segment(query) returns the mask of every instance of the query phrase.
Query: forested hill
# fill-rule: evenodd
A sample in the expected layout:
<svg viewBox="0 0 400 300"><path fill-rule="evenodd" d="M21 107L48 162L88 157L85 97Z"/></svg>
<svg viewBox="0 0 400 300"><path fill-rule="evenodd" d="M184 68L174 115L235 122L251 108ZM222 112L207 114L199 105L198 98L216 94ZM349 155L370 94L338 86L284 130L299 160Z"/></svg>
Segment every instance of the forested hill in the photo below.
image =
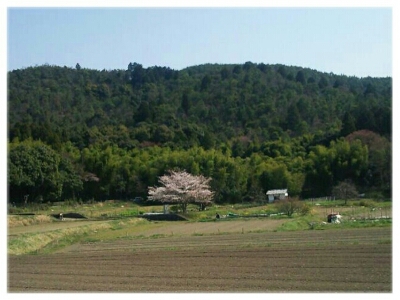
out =
<svg viewBox="0 0 400 300"><path fill-rule="evenodd" d="M143 68L140 64L130 64L126 70L99 71L79 68L74 69L51 66L42 66L13 71L8 74L8 98L10 139L17 137L21 139L31 136L54 145L68 141L81 148L97 143L111 143L129 149L139 146L153 144L180 147L202 146L208 149L221 142L233 141L238 138L261 142L299 136L308 133L316 134L322 139L346 135L357 129L368 129L387 137L391 136L391 78L359 78L334 75L303 68L278 65L255 64L248 62L242 65L202 65L175 71L166 67Z"/></svg>
<svg viewBox="0 0 400 300"><path fill-rule="evenodd" d="M241 65L227 65L209 64L191 67L178 71L165 67L156 67L143 68L140 64L130 63L126 70L99 71L82 68L77 64L75 69L46 65L8 72L8 126L10 143L20 143L25 140L39 140L59 153L66 153L66 145L81 154L97 147L101 151L111 146L127 153L158 147L172 151L190 151L196 148L205 151L219 151L228 157L245 160L256 153L268 158L282 157L291 160L301 156L305 161L316 146L332 147L332 142L337 142L355 132L367 132L390 143L391 139L392 109L392 78L360 78L324 73L305 68L280 65L255 64L247 62ZM141 187L128 193L128 187L121 188L120 194L115 187L103 187L104 197L122 195L127 197L144 191L147 184L154 182L153 177L164 171L165 166L149 175L135 173ZM290 174L302 174L304 180L297 194L306 190L311 194L312 187L305 188L310 164L303 163L296 168L283 163ZM78 160L76 155L73 164L80 173L91 172L98 176L102 170ZM339 179L333 175L328 188L313 194L327 193ZM249 194L251 183L239 193L241 198ZM363 186L363 180L359 174L352 180ZM272 184L260 184L259 188L265 189ZM129 186L129 180L124 180L124 185ZM360 171L364 177L367 169Z"/></svg>

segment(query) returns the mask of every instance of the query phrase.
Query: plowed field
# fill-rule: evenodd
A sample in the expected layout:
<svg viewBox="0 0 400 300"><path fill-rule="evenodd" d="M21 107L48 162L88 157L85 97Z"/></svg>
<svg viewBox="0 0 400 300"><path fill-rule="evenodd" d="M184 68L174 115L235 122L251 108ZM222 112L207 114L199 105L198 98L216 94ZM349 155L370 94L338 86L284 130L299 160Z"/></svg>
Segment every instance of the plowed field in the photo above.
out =
<svg viewBox="0 0 400 300"><path fill-rule="evenodd" d="M71 246L61 252L48 255L34 255L8 256L8 292L304 292L392 292L392 235L391 228L370 228L365 229L282 232L216 234L208 235L134 239L122 239L111 242L101 242Z"/></svg>

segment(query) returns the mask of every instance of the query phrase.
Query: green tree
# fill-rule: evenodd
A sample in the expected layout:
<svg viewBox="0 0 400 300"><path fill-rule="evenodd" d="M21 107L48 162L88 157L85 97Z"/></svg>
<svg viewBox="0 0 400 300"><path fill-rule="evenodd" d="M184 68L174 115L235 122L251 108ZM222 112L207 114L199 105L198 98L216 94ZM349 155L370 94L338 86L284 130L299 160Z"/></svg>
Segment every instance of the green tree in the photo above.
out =
<svg viewBox="0 0 400 300"><path fill-rule="evenodd" d="M8 168L9 168L8 179L10 198L21 203L24 196L29 195L29 201L52 201L59 200L70 191L80 191L81 185L79 177L66 158L63 159L50 147L39 141L33 141L27 140L20 143L13 143L9 144Z"/></svg>
<svg viewBox="0 0 400 300"><path fill-rule="evenodd" d="M285 66L281 65L280 65L277 70L278 73L284 78L286 78L287 74L287 71Z"/></svg>
<svg viewBox="0 0 400 300"><path fill-rule="evenodd" d="M64 199L71 198L75 200L76 196L83 188L83 183L77 171L74 167L70 159L65 157L61 157L59 169L62 183L62 195Z"/></svg>
<svg viewBox="0 0 400 300"><path fill-rule="evenodd" d="M306 81L304 73L301 69L299 72L298 70L296 77L296 81L304 85L306 84Z"/></svg>
<svg viewBox="0 0 400 300"><path fill-rule="evenodd" d="M30 201L37 201L59 199L61 195L61 191L62 187L58 167L60 159L56 152L46 145L40 142L25 141L17 145L11 145L9 152L9 175L8 182L10 195L10 199L17 198L17 202L20 202L24 195L29 195Z"/></svg>
<svg viewBox="0 0 400 300"><path fill-rule="evenodd" d="M368 165L363 177L363 182L366 186L371 187L379 188L387 191L391 190L392 175L391 160L391 143L386 138L381 136L378 134L368 130L359 130L361 131L356 131L346 137L346 140L352 145L360 142L368 148ZM361 146L359 145L354 146L358 148Z"/></svg>
<svg viewBox="0 0 400 300"><path fill-rule="evenodd" d="M346 112L344 115L342 123L341 135L344 136L346 136L355 131L356 131L356 127L355 123L356 121L355 119L350 112Z"/></svg>
<svg viewBox="0 0 400 300"><path fill-rule="evenodd" d="M186 92L184 93L183 93L182 97L181 106L183 110L186 113L184 114L188 114L188 112L190 108L190 104L189 97L187 92Z"/></svg>
<svg viewBox="0 0 400 300"><path fill-rule="evenodd" d="M267 190L278 189L282 189L287 188L290 182L290 174L287 169L286 165L282 164L278 164L274 162L272 162L264 165L262 172L260 176L260 185L263 189L265 193Z"/></svg>
<svg viewBox="0 0 400 300"><path fill-rule="evenodd" d="M358 183L363 178L368 167L368 148L362 145L361 141L355 141L351 144L345 140L341 139L335 142L331 142L329 149L331 160L331 169L333 177L335 183L350 178Z"/></svg>
<svg viewBox="0 0 400 300"><path fill-rule="evenodd" d="M210 150L210 149L214 148L216 142L215 139L214 135L207 130L204 133L204 134L200 139L201 146L206 150Z"/></svg>
<svg viewBox="0 0 400 300"><path fill-rule="evenodd" d="M230 74L227 68L225 67L221 70L220 75L221 73L221 79L224 80L228 79Z"/></svg>
<svg viewBox="0 0 400 300"><path fill-rule="evenodd" d="M152 113L150 109L149 104L146 102L142 102L139 107L138 110L136 117L136 121L139 122L148 121L152 121Z"/></svg>
<svg viewBox="0 0 400 300"><path fill-rule="evenodd" d="M288 129L289 129L295 132L298 132L301 127L301 117L298 109L296 104L294 103L290 105L288 109L287 124Z"/></svg>
<svg viewBox="0 0 400 300"><path fill-rule="evenodd" d="M207 90L211 83L211 77L209 75L205 75L202 80L201 85L201 89L202 91Z"/></svg>
<svg viewBox="0 0 400 300"><path fill-rule="evenodd" d="M322 89L328 87L329 83L326 77L324 76L322 76L319 81L318 84L319 88Z"/></svg>
<svg viewBox="0 0 400 300"><path fill-rule="evenodd" d="M135 63L130 63L128 66L128 71L130 71L131 85L135 88L141 87L144 82L145 84L145 70L141 64Z"/></svg>
<svg viewBox="0 0 400 300"><path fill-rule="evenodd" d="M174 137L174 134L166 125L162 124L157 127L154 134L154 141L158 143L165 143L169 141L172 141Z"/></svg>
<svg viewBox="0 0 400 300"><path fill-rule="evenodd" d="M333 159L332 158L332 154L327 147L320 145L316 145L310 152L307 157L306 176L305 181L302 192L304 197L313 197L326 196L330 195L331 190L334 180L331 167Z"/></svg>

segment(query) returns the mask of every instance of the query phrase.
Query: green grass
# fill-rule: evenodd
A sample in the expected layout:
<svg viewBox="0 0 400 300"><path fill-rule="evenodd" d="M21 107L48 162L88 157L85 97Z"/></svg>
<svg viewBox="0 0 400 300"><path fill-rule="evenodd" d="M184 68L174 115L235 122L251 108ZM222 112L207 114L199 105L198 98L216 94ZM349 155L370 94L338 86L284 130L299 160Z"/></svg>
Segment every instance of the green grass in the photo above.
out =
<svg viewBox="0 0 400 300"><path fill-rule="evenodd" d="M35 224L44 223L51 228L55 221L49 215L59 211L79 213L90 218L101 220L91 225L85 225L84 221L80 227L56 230L40 233L22 234L8 238L8 254L49 253L75 243L84 242L93 242L120 239L160 238L174 235L157 234L145 237L142 233L143 231L164 226L164 222L153 222L140 218L135 218L139 212L159 212L163 211L163 206L139 206L133 203L125 202L105 202L103 203L84 204L76 206L48 207L36 207L35 216L8 216L8 226L27 226ZM367 202L358 201L350 202L352 206L340 206L341 201L328 201L329 206L323 203L319 206L313 206L313 214L305 216L296 215L289 217L283 215L265 218L266 221L273 218L278 218L285 221L276 231L317 230L339 229L344 228L383 227L392 226L392 219L347 221L340 224L322 224L326 219L326 214L332 210L340 212L346 220L353 216L364 217L372 213L375 217L391 213L391 202L371 202L367 198ZM238 220L250 220L252 215L277 213L275 205L271 204L259 206L244 204L237 204L233 205L216 205L208 207L206 211L198 211L196 205L189 205L187 216L189 222L232 222ZM215 213L222 215L236 214L237 216L215 220ZM195 232L191 235L200 236L204 234ZM244 234L258 231L247 230ZM229 234L224 232L219 232L215 234ZM378 208L372 212L372 207Z"/></svg>
<svg viewBox="0 0 400 300"><path fill-rule="evenodd" d="M92 203L78 204L74 204L67 202L61 205L41 204L43 205L32 204L25 207L10 208L8 212L12 214L31 213L45 215L49 215L61 212L65 213L70 212L74 212L82 215L88 218L120 217L128 217L135 216L141 213L152 212L163 212L163 206L140 206L135 203L127 201L116 201L108 201Z"/></svg>
<svg viewBox="0 0 400 300"><path fill-rule="evenodd" d="M392 219L377 219L375 220L358 220L354 222L353 221L349 221L341 223L342 227L347 228L357 228L376 227L388 227L392 226Z"/></svg>
<svg viewBox="0 0 400 300"><path fill-rule="evenodd" d="M141 219L135 219L123 221L119 220L99 222L100 223L89 225L84 225L75 228L61 229L41 233L21 234L8 239L8 253L16 255L27 254L50 253L76 243L90 243L108 240L113 240L121 238L136 239L155 239L173 236L173 232L169 235L163 234L155 234L148 236L137 234L147 229L153 229L164 225L161 223L156 223ZM311 230L310 223L315 221L314 230L325 230L351 228L382 227L389 227L393 225L391 219L369 220L359 220L355 222L347 221L340 224L322 224L322 222L316 220L316 216L289 217L276 231L286 231ZM254 231L244 231L243 234L250 233L262 233L262 230ZM205 234L193 232L192 236L202 236ZM225 232L219 232L213 234L221 235L230 234ZM380 243L391 243L391 241L383 241Z"/></svg>
<svg viewBox="0 0 400 300"><path fill-rule="evenodd" d="M73 244L81 242L92 242L97 241L112 240L126 237L127 233L139 232L142 228L156 227L146 220L134 218L135 219L127 220L100 221L96 224L86 225L83 221L82 226L72 228L62 229L37 233L22 234L8 238L8 254L18 255L25 254L50 253Z"/></svg>
<svg viewBox="0 0 400 300"><path fill-rule="evenodd" d="M350 220L344 220L338 224L331 223L327 223L321 220L314 216L302 216L298 217L288 218L288 221L283 224L278 228L274 231L286 231L309 230L326 230L335 229L356 228L379 227L388 227L392 226L392 219L361 220L363 219L354 221Z"/></svg>
<svg viewBox="0 0 400 300"><path fill-rule="evenodd" d="M140 206L135 203L127 201L115 201L117 200L86 204L68 204L68 202L62 205L55 206L47 205L32 205L25 208L12 208L12 213L33 213L39 215L49 215L61 212L73 212L81 214L90 219L125 218L133 217L148 212L163 212L163 206ZM274 204L268 204L258 205L251 203L241 203L230 205L229 204L223 205L215 204L204 211L198 211L198 205L188 205L188 211L185 217L194 222L214 220L217 212L221 215L236 214L242 217L247 217L262 214L275 214L279 212ZM388 201L375 201L371 199L359 199L357 200L349 200L345 207L343 200L328 201L307 201L314 209L325 210L352 210L354 214L368 213L370 209L374 208L383 212L390 210L392 203ZM318 202L319 206L315 205Z"/></svg>
<svg viewBox="0 0 400 300"><path fill-rule="evenodd" d="M22 254L26 254L49 253L75 243L88 236L95 231L108 229L110 226L107 221L102 223L82 226L73 228L61 229L51 231L36 233L22 234L8 239L8 254L18 255Z"/></svg>
<svg viewBox="0 0 400 300"><path fill-rule="evenodd" d="M296 219L290 219L286 222L276 229L276 231L291 231L304 230L309 229L310 226L309 226L307 221L303 219L299 219L295 218Z"/></svg>
<svg viewBox="0 0 400 300"><path fill-rule="evenodd" d="M388 208L392 206L392 202L390 201L377 201L373 199L367 198L362 199L348 200L346 205L345 201L341 199L337 200L325 200L317 201L319 200L309 201L311 200L306 201L306 202L314 205L318 203L319 206L326 207L358 207L356 206L363 207Z"/></svg>

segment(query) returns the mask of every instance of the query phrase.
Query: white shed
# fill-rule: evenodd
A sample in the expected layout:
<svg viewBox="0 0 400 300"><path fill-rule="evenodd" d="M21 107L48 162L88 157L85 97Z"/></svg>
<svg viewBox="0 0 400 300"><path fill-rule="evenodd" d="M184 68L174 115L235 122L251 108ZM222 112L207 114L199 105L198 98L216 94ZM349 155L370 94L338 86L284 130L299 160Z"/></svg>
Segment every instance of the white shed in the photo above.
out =
<svg viewBox="0 0 400 300"><path fill-rule="evenodd" d="M266 194L268 198L268 202L271 203L275 201L276 200L282 200L287 198L288 196L288 194L287 189L277 189L275 190L268 190Z"/></svg>

